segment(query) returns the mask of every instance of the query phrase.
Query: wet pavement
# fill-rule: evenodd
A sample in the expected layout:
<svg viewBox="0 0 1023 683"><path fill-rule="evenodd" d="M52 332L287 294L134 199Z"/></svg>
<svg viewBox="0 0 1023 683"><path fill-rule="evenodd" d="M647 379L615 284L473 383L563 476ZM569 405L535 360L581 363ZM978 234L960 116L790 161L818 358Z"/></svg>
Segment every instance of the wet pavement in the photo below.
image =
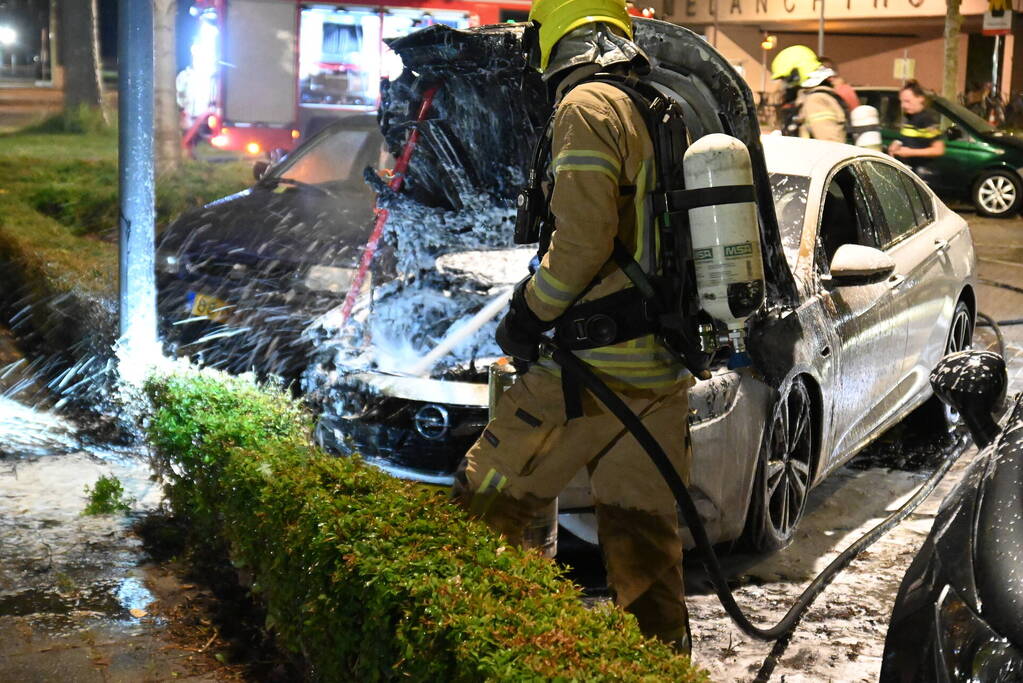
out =
<svg viewBox="0 0 1023 683"><path fill-rule="evenodd" d="M170 607L193 596L195 587L185 585L173 574L150 560L133 530L134 523L158 505L162 497L141 451L84 446L74 425L43 407L32 408L0 395L0 681L206 681L235 680L212 656L171 637L166 617ZM88 499L84 491L103 475L117 477L132 501L130 514L83 516ZM16 355L7 338L0 337L0 359L10 361ZM0 380L0 392L20 383L16 372Z"/></svg>

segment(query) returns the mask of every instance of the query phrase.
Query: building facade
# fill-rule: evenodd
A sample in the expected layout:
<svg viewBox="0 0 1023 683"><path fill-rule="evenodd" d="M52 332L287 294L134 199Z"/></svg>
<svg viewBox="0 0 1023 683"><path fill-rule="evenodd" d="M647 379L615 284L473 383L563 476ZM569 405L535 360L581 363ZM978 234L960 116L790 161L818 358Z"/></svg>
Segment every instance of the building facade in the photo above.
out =
<svg viewBox="0 0 1023 683"><path fill-rule="evenodd" d="M902 72L897 72L896 60L912 60L913 76L929 89L941 91L944 51L945 0L661 0L658 16L700 32L741 71L755 93L772 90L770 74L764 72L779 49L802 43L817 51L820 16L823 8L825 33L823 54L834 60L846 80L857 86L899 86L903 81ZM961 9L964 19L959 40L958 89L962 94L968 87L992 81L995 68L999 73L1000 90L1005 96L1023 89L1023 41L1016 41L1012 34L999 39L996 63L995 38L981 34L982 17L988 6L986 0L962 0ZM765 50L760 45L768 34L777 37L773 49Z"/></svg>

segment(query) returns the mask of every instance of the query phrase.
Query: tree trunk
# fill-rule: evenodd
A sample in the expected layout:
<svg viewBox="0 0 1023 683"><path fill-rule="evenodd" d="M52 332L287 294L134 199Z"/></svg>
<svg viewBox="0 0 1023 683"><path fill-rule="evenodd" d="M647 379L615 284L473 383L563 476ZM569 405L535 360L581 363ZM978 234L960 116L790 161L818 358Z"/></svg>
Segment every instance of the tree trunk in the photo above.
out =
<svg viewBox="0 0 1023 683"><path fill-rule="evenodd" d="M177 70L176 56L175 27L177 8L177 0L153 0L154 18L154 35L156 60L154 77L155 115L155 141L158 170L161 173L174 169L181 162L181 133L179 125L179 112L176 100L176 89L175 82Z"/></svg>
<svg viewBox="0 0 1023 683"><path fill-rule="evenodd" d="M59 0L50 0L49 7L49 32L48 39L50 78L53 87L62 91L64 84L63 54L61 48L61 35L59 15Z"/></svg>
<svg viewBox="0 0 1023 683"><path fill-rule="evenodd" d="M64 0L58 3L61 13L60 20L62 35L61 44L65 69L64 104L66 110L73 111L83 106L100 110L106 118L103 106L98 33L98 17L97 0Z"/></svg>
<svg viewBox="0 0 1023 683"><path fill-rule="evenodd" d="M946 14L944 30L944 64L942 88L942 95L953 102L958 101L958 62L961 26L963 19L960 10L961 0L946 0Z"/></svg>

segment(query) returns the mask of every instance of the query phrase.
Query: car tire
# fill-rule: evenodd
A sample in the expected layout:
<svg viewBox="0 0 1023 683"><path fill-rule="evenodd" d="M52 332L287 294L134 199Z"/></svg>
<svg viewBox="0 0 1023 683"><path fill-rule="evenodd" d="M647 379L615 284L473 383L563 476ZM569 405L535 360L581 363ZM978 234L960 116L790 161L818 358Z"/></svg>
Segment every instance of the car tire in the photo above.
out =
<svg viewBox="0 0 1023 683"><path fill-rule="evenodd" d="M759 553L771 552L782 548L790 543L805 509L811 482L816 429L815 416L809 390L805 381L797 376L776 402L764 431L746 526L746 541L752 550Z"/></svg>
<svg viewBox="0 0 1023 683"><path fill-rule="evenodd" d="M978 214L988 217L1001 218L1011 217L1018 214L1023 203L1023 183L1018 174L1010 170L997 169L984 172L974 183L971 194L971 198Z"/></svg>
<svg viewBox="0 0 1023 683"><path fill-rule="evenodd" d="M954 431L961 421L959 413L944 403L936 396L932 396L907 418L911 426L933 434L935 430L945 433ZM959 300L956 305L951 322L943 356L972 348L972 339L975 321L969 307L963 300Z"/></svg>

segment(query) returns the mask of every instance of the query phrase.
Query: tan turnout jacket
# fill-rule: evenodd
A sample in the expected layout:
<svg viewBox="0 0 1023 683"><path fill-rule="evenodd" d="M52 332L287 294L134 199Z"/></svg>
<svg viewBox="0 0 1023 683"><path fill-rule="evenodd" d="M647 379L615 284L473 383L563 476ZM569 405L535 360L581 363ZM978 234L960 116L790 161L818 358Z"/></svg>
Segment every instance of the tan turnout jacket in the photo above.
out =
<svg viewBox="0 0 1023 683"><path fill-rule="evenodd" d="M838 93L828 94L830 89L822 87L800 91L800 115L801 119L800 136L843 143L847 142L846 129L846 112L836 98Z"/></svg>
<svg viewBox="0 0 1023 683"><path fill-rule="evenodd" d="M632 286L625 274L610 260L616 235L649 274L656 268L657 235L654 223L650 220L648 195L654 184L654 148L639 110L625 93L611 85L591 82L574 87L560 102L554 120L550 175L554 179L550 207L556 222L550 248L526 289L526 302L539 318L549 321L561 315L599 274L600 280L580 301L589 301ZM575 352L611 385L621 389L670 389L690 374L652 335L610 346ZM541 362L542 366L557 373L555 365Z"/></svg>

